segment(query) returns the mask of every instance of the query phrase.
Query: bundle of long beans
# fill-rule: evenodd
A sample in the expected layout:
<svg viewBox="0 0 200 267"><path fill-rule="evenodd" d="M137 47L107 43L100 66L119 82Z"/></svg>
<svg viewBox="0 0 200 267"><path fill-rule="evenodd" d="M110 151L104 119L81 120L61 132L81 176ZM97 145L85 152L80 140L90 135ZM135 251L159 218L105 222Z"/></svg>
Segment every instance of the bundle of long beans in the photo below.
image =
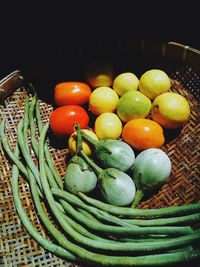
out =
<svg viewBox="0 0 200 267"><path fill-rule="evenodd" d="M144 210L122 207L116 207L91 198L81 193L75 195L63 190L63 183L52 159L46 140L46 135L48 130L49 124L43 126L39 106L39 101L35 94L31 101L27 95L25 102L24 118L19 123L17 127L17 143L15 151L11 151L5 132L5 124L3 120L0 125L0 139L4 149L13 163L13 168L12 187L15 206L21 220L30 235L44 248L57 255L76 262L107 266L159 266L187 262L200 259L200 231L199 227L200 217L200 203L190 204L183 206ZM18 180L19 174L23 175L29 184L36 209L41 221L45 226L53 238L52 241L46 239L38 232L29 219L22 205L19 194L19 187ZM39 163L38 168L35 164L29 150L28 136L29 128L31 144ZM55 222L52 221L44 210L42 204L43 200L47 203L47 207L54 216ZM36 131L37 127L40 136L38 142L36 138ZM58 231L57 225L63 229Z"/></svg>

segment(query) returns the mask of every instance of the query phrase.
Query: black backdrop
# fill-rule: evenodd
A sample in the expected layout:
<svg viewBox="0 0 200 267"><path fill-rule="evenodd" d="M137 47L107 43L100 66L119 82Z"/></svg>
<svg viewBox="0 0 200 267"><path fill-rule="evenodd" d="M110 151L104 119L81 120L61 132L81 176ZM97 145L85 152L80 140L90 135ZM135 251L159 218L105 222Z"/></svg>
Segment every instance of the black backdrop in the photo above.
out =
<svg viewBox="0 0 200 267"><path fill-rule="evenodd" d="M182 1L174 3L169 1L145 1L141 2L131 1L74 1L69 4L68 1L44 2L37 4L32 4L30 1L14 3L9 3L1 9L0 24L0 78L17 68L26 67L48 58L57 54L61 54L70 46L80 46L88 43L96 45L98 41L129 40L155 40L174 41L200 49L200 41L198 25L198 7L191 2L186 4Z"/></svg>

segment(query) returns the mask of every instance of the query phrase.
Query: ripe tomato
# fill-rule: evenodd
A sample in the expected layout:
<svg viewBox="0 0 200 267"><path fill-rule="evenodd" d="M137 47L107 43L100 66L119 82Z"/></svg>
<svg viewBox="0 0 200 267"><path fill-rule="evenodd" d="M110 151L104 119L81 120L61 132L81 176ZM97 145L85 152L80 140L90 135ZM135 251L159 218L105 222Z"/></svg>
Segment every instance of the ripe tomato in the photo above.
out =
<svg viewBox="0 0 200 267"><path fill-rule="evenodd" d="M54 98L55 102L58 106L69 105L81 105L87 103L89 99L91 93L91 89L90 88L86 83L80 82L61 82L56 85L54 89Z"/></svg>
<svg viewBox="0 0 200 267"><path fill-rule="evenodd" d="M87 128L89 121L89 117L87 113L83 107L76 105L68 105L60 107L59 107L52 112L49 119L50 121L50 126L53 133L57 136L62 137L66 137L70 135L74 132L74 123L78 123L81 129L86 128Z"/></svg>
<svg viewBox="0 0 200 267"><path fill-rule="evenodd" d="M129 121L125 124L125 125L122 132L122 137L124 141L134 148L140 150L142 150L150 148L157 148L161 147L164 143L165 140L162 127L156 122L149 119L133 119Z"/></svg>

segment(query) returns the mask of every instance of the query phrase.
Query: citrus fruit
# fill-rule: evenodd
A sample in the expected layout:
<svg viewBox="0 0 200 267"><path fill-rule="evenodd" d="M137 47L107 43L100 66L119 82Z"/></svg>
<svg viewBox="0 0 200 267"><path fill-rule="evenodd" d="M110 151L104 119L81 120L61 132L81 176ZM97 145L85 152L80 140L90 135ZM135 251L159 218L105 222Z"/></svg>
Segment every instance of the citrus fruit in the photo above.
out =
<svg viewBox="0 0 200 267"><path fill-rule="evenodd" d="M141 77L139 83L139 90L144 94L150 98L152 100L154 100L156 96L157 96L162 93L169 91L171 84L170 80L168 76L164 71L157 69L151 69L153 70L146 71Z"/></svg>
<svg viewBox="0 0 200 267"><path fill-rule="evenodd" d="M151 113L153 120L157 122L162 126L166 128L176 128L180 127L188 120L190 113L190 107L188 102L185 97L177 93L169 92L157 96L153 102L152 106Z"/></svg>
<svg viewBox="0 0 200 267"><path fill-rule="evenodd" d="M92 88L95 88L103 86L111 86L113 82L113 74L114 72L113 67L109 62L100 60L96 60L88 65L88 66L85 73L86 79L89 84Z"/></svg>
<svg viewBox="0 0 200 267"><path fill-rule="evenodd" d="M77 142L77 133L75 132L73 133L72 133L68 140L68 147L69 151L73 156L76 152ZM91 146L85 139L83 140L82 141L82 147L84 152L89 156L93 153L92 152ZM84 132L92 138L96 140L98 140L98 138L95 133L87 129L83 129Z"/></svg>
<svg viewBox="0 0 200 267"><path fill-rule="evenodd" d="M150 111L151 107L151 103L150 99L140 92L139 91L131 90L122 95L117 105L117 113L120 119L124 122L126 122L132 119L139 118L143 118L147 117Z"/></svg>
<svg viewBox="0 0 200 267"><path fill-rule="evenodd" d="M105 112L114 112L116 109L119 98L117 94L114 90L109 87L99 87L94 90L90 96L89 101L89 108L92 113L96 115L99 115Z"/></svg>
<svg viewBox="0 0 200 267"><path fill-rule="evenodd" d="M158 148L162 146L164 144L165 140L162 127L156 122L149 119L142 119L138 118L140 119L134 119L127 122L124 127L122 131L122 137L124 141L134 148L138 150L142 150L150 148Z"/></svg>
<svg viewBox="0 0 200 267"><path fill-rule="evenodd" d="M117 76L114 80L113 84L113 88L119 96L121 96L128 91L133 90L137 90L138 88L139 81L136 75L132 73L128 72L126 73L122 73Z"/></svg>
<svg viewBox="0 0 200 267"><path fill-rule="evenodd" d="M95 132L99 139L116 139L120 137L122 130L122 123L118 116L114 113L103 113L96 118L94 129L95 127Z"/></svg>

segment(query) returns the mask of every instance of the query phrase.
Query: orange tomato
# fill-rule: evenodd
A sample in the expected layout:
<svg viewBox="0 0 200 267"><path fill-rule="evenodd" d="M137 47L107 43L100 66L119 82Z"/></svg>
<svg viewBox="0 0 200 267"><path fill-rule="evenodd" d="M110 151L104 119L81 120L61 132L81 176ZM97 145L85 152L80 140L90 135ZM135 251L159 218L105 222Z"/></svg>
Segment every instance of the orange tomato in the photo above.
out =
<svg viewBox="0 0 200 267"><path fill-rule="evenodd" d="M81 82L61 82L56 85L54 89L54 96L55 102L58 106L69 105L82 105L88 102L91 92L91 90L89 86L85 83Z"/></svg>
<svg viewBox="0 0 200 267"><path fill-rule="evenodd" d="M134 148L138 150L142 150L150 148L158 148L162 146L164 144L165 140L162 127L156 122L149 119L133 119L126 123L123 129L122 133L122 137L124 141Z"/></svg>

